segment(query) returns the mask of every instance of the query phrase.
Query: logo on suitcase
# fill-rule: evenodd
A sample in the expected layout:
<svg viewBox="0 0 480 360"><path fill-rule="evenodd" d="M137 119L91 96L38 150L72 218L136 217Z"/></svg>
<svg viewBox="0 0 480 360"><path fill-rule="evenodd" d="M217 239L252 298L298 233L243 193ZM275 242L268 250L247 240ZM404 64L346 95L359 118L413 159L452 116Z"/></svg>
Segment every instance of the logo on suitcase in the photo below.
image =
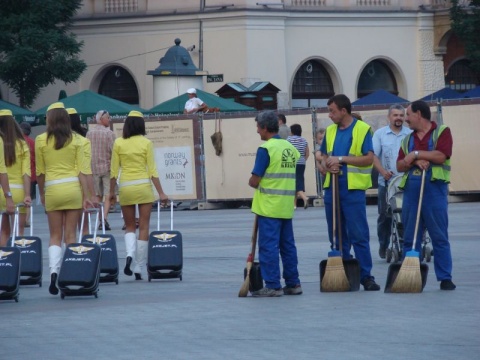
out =
<svg viewBox="0 0 480 360"><path fill-rule="evenodd" d="M0 260L4 260L8 258L7 257L13 253L13 251L6 251L0 250ZM10 265L11 267L11 264Z"/></svg>
<svg viewBox="0 0 480 360"><path fill-rule="evenodd" d="M30 247L31 244L36 242L36 240L31 240L23 238L22 239L18 239L13 242L19 247L24 248Z"/></svg>
<svg viewBox="0 0 480 360"><path fill-rule="evenodd" d="M93 237L89 238L85 238L85 240L92 243L96 243L100 245L102 245L107 242L110 238L105 238L97 236L94 241Z"/></svg>
<svg viewBox="0 0 480 360"><path fill-rule="evenodd" d="M171 241L171 239L177 236L177 234L173 234L161 233L163 234L153 235L153 237L157 238L158 241L163 242L167 242Z"/></svg>
<svg viewBox="0 0 480 360"><path fill-rule="evenodd" d="M71 250L72 250L73 254L78 255L84 255L88 253L90 251L94 249L93 247L88 247L81 245L80 246L72 247L68 248Z"/></svg>

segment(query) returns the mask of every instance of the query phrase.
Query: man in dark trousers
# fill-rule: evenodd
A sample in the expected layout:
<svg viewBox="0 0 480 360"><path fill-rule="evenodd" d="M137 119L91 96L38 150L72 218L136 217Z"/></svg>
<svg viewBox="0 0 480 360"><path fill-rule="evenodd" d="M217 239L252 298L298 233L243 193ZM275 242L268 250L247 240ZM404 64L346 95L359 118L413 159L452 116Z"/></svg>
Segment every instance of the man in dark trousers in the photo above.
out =
<svg viewBox="0 0 480 360"><path fill-rule="evenodd" d="M351 102L347 96L341 94L333 96L327 103L330 119L334 122L326 130L325 137L320 149L322 156L322 165L327 171L324 184L325 192L325 208L330 241L333 245L333 231L332 227L333 217L332 213L334 196L331 185L331 174L338 174L338 188L341 207L341 229L343 237L342 255L345 260L351 258L350 249L352 245L361 269L361 283L366 291L377 291L381 289L371 274L372 264L369 242L370 238L366 212L366 190L372 186L371 175L373 164L373 156L372 131L368 124L355 118L351 114Z"/></svg>
<svg viewBox="0 0 480 360"><path fill-rule="evenodd" d="M452 153L453 141L450 129L431 120L431 113L428 104L423 101L414 101L407 107L406 121L414 132L403 140L397 160L397 170L404 173L400 187L404 189L402 209L402 222L404 226L404 254L412 249L414 236L417 236L416 249L421 255L422 237L422 231L414 235L421 183L422 172L426 170L420 220L418 228L422 229L426 227L431 238L434 251L434 269L441 290L453 290L457 287L452 281L452 259L448 233L448 184L450 180L450 160Z"/></svg>
<svg viewBox="0 0 480 360"><path fill-rule="evenodd" d="M265 283L265 287L251 294L255 297L274 297L283 295L301 295L302 291L299 278L297 252L294 238L292 221L294 210L294 200L296 192L295 179L296 163L300 155L293 145L278 136L279 126L277 116L273 111L266 111L258 114L256 118L257 132L265 142L258 149L252 174L249 180L249 186L256 188L252 205L252 211L258 218L259 258L261 273ZM283 273L286 285L282 290L280 280L280 274L279 255L282 259Z"/></svg>

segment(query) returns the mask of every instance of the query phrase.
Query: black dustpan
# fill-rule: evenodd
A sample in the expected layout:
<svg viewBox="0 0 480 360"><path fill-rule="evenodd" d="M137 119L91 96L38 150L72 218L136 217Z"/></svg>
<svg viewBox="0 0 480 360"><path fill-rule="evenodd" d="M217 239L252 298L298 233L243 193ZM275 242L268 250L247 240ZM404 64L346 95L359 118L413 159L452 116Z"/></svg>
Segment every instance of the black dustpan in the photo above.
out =
<svg viewBox="0 0 480 360"><path fill-rule="evenodd" d="M344 270L350 285L349 291L359 291L360 287L360 265L357 259L351 258L353 259L342 259ZM340 252L342 248L341 216L340 203L338 185L338 174L332 174L332 191L335 198L333 202L333 219L332 223L333 227L333 236L335 237L336 233L336 214L338 217L339 227L338 231L339 245ZM319 265L320 273L320 284L321 284L325 273L327 262L329 260L322 260Z"/></svg>
<svg viewBox="0 0 480 360"><path fill-rule="evenodd" d="M401 263L396 263L394 264L390 264L388 271L385 288L384 289L384 293L391 293L391 289L397 277L401 267ZM422 291L425 286L426 285L429 267L426 263L420 263L420 269L422 281Z"/></svg>

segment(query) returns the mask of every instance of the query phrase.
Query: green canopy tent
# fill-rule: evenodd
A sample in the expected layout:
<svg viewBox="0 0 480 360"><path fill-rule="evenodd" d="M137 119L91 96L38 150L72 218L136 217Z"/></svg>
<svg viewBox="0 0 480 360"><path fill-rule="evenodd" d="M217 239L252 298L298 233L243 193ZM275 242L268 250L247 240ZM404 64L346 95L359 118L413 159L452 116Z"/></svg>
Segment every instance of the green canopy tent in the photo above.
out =
<svg viewBox="0 0 480 360"><path fill-rule="evenodd" d="M64 104L66 108L75 108L80 116L82 123L87 124L99 110L107 110L113 118L126 116L132 110L136 110L141 112L145 112L145 110L137 106L125 103L99 94L89 90L85 90L73 95L69 96L60 100ZM41 118L43 123L49 105L48 105L36 111L37 116Z"/></svg>
<svg viewBox="0 0 480 360"><path fill-rule="evenodd" d="M12 111L14 117L18 123L24 122L28 122L32 125L36 125L38 120L36 117L35 113L29 110L2 100L0 100L0 109L7 109Z"/></svg>
<svg viewBox="0 0 480 360"><path fill-rule="evenodd" d="M255 108L247 106L237 103L232 100L222 98L213 94L197 89L197 97L199 98L211 108L219 108L221 112L232 112L251 111L255 111ZM157 105L149 110L148 111L151 115L160 114L178 114L183 113L185 104L188 99L188 95L186 93L166 101Z"/></svg>

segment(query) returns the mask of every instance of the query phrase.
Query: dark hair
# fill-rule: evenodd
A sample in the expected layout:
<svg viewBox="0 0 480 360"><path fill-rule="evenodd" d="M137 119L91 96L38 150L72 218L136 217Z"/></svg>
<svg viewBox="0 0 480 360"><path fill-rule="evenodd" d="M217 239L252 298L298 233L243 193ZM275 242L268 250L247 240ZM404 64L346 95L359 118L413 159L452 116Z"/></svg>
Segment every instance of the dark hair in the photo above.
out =
<svg viewBox="0 0 480 360"><path fill-rule="evenodd" d="M29 136L31 133L31 126L30 124L26 122L22 122L21 124L20 122L20 127L23 132L26 136Z"/></svg>
<svg viewBox="0 0 480 360"><path fill-rule="evenodd" d="M410 104L412 112L415 112L420 111L422 117L430 121L431 119L431 112L429 107L427 103L421 100L416 100L418 101L415 101Z"/></svg>
<svg viewBox="0 0 480 360"><path fill-rule="evenodd" d="M47 120L47 143L52 136L55 142L54 148L58 150L62 148L71 141L72 137L71 126L69 115L64 108L55 108L48 111L46 116Z"/></svg>
<svg viewBox="0 0 480 360"><path fill-rule="evenodd" d="M71 130L84 137L86 136L87 130L81 126L81 122L80 117L78 114L70 114L69 117L70 117L71 125Z"/></svg>
<svg viewBox="0 0 480 360"><path fill-rule="evenodd" d="M301 125L297 124L294 124L290 126L290 128L292 135L301 136L302 134L302 129Z"/></svg>
<svg viewBox="0 0 480 360"><path fill-rule="evenodd" d="M4 158L6 166L11 166L15 164L17 159L16 148L17 142L25 141L23 135L23 133L19 125L11 115L0 116L0 136L2 137L4 145Z"/></svg>
<svg viewBox="0 0 480 360"><path fill-rule="evenodd" d="M348 112L346 113L351 114L351 108L352 108L350 100L346 95L342 94L337 94L339 95L335 95L328 100L327 105L331 105L332 103L336 104L339 110L343 109L344 108Z"/></svg>
<svg viewBox="0 0 480 360"><path fill-rule="evenodd" d="M280 119L281 120L283 124L286 124L287 121L285 115L283 114L279 114L277 115L278 119Z"/></svg>
<svg viewBox="0 0 480 360"><path fill-rule="evenodd" d="M255 119L258 125L261 129L266 129L270 133L278 133L279 129L278 121L278 117L275 113L274 111L263 111L259 113L258 113Z"/></svg>
<svg viewBox="0 0 480 360"><path fill-rule="evenodd" d="M146 135L145 124L145 120L141 117L134 116L131 116L127 117L124 124L122 138L127 139L133 136L138 135Z"/></svg>

